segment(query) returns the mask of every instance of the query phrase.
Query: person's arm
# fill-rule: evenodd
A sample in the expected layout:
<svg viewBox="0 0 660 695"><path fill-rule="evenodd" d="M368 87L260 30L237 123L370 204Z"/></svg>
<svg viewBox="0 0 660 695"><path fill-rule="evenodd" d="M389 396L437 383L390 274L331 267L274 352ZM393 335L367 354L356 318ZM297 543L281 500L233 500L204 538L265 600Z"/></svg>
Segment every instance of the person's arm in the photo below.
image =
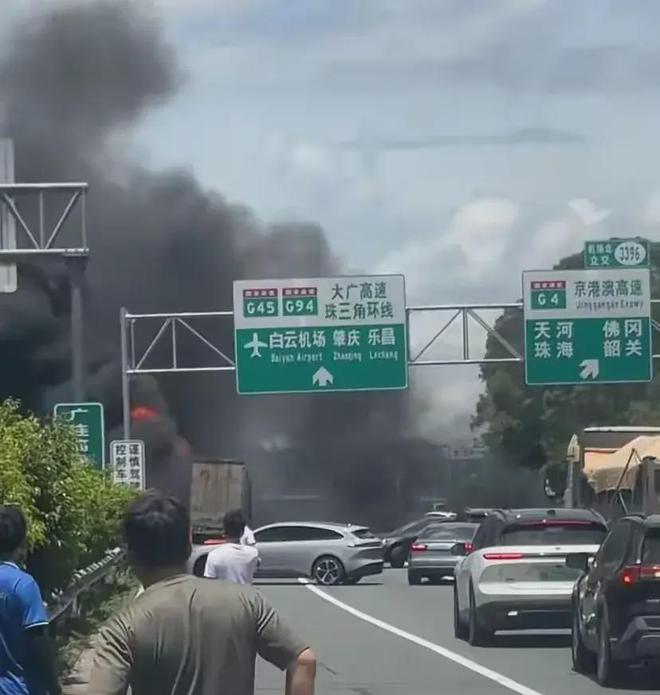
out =
<svg viewBox="0 0 660 695"><path fill-rule="evenodd" d="M289 667L286 672L286 695L313 695L316 672L316 658L314 654L309 648L303 651Z"/></svg>
<svg viewBox="0 0 660 695"><path fill-rule="evenodd" d="M125 695L130 684L133 660L129 640L128 630L123 619L119 616L105 626L100 633L91 672L87 695Z"/></svg>
<svg viewBox="0 0 660 695"><path fill-rule="evenodd" d="M27 648L36 669L39 674L48 695L61 695L61 689L58 678L58 670L55 650L52 639L48 633L48 626L36 626L26 629L27 644Z"/></svg>
<svg viewBox="0 0 660 695"><path fill-rule="evenodd" d="M48 631L49 622L38 585L31 576L26 575L18 581L17 592L22 612L22 626L25 632L28 650L35 668L40 676L49 695L60 695L61 689L58 680L58 670L54 647Z"/></svg>
<svg viewBox="0 0 660 695"><path fill-rule="evenodd" d="M286 672L286 695L313 695L316 669L316 660L314 654L306 643L298 639L261 594L255 592L252 598L257 620L257 650L260 656L275 666Z"/></svg>
<svg viewBox="0 0 660 695"><path fill-rule="evenodd" d="M216 569L215 564L212 557L211 551L207 556L204 573L204 578L218 578Z"/></svg>

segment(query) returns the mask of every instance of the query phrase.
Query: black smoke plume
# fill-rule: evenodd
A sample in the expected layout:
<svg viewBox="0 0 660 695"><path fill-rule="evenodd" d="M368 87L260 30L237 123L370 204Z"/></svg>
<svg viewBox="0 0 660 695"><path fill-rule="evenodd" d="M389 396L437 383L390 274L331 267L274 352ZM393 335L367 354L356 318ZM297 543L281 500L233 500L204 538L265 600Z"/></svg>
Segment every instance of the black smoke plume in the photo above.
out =
<svg viewBox="0 0 660 695"><path fill-rule="evenodd" d="M109 440L120 433L119 307L125 306L135 313L226 309L231 305L231 281L240 277L315 276L340 271L322 229L312 224L263 225L248 208L230 204L218 193L206 191L188 170L153 171L141 165L131 149L130 129L147 110L172 97L184 77L157 21L138 1L102 0L51 5L18 21L0 55L0 134L15 140L17 181L89 181L90 189L87 206L91 256L86 275L87 396L105 403ZM190 450L210 456L243 457L254 468L258 489L281 488L282 472L269 441L283 441L298 484L321 492L324 499L343 494L342 490L359 490L358 499L350 499L358 508L368 496L377 501L388 454L382 443L376 456L369 442L396 439L403 416L398 394L238 399L231 376L177 377L138 379L132 386L134 435L147 440L150 482L186 497ZM71 398L70 379L68 279L62 268L24 263L19 268L19 292L0 296L0 395L20 397L29 409L47 413L54 402ZM230 324L208 336L231 346ZM186 160L186 148L199 146L192 131L188 142L181 142L181 159ZM199 347L188 346L191 359Z"/></svg>

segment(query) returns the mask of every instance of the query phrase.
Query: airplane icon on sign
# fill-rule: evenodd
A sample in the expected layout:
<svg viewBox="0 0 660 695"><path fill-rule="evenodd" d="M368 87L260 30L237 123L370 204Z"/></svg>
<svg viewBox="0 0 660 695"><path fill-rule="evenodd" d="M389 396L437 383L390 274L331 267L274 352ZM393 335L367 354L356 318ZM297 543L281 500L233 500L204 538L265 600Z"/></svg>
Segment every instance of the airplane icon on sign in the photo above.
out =
<svg viewBox="0 0 660 695"><path fill-rule="evenodd" d="M251 358L258 357L262 357L261 348L266 348L268 344L258 339L258 335L255 331L253 334L252 340L244 345L244 349L249 349L252 351L250 356Z"/></svg>

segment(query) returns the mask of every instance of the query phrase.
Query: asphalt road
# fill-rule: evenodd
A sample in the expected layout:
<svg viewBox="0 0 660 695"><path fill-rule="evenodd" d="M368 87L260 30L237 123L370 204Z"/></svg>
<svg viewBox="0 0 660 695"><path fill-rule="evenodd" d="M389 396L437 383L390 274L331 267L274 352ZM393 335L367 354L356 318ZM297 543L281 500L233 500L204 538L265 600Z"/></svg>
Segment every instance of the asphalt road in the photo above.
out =
<svg viewBox="0 0 660 695"><path fill-rule="evenodd" d="M604 690L593 681L572 671L568 633L548 633L532 632L500 634L489 648L473 648L453 637L451 586L407 586L405 570L387 570L382 577L365 580L356 586L324 588L296 583L261 582L259 588L315 650L319 660L317 695L512 695L592 695L598 693L660 693L660 674L650 679L648 673L640 669L631 670L631 678L624 688ZM283 693L283 676L267 664L259 663L257 677L257 693Z"/></svg>

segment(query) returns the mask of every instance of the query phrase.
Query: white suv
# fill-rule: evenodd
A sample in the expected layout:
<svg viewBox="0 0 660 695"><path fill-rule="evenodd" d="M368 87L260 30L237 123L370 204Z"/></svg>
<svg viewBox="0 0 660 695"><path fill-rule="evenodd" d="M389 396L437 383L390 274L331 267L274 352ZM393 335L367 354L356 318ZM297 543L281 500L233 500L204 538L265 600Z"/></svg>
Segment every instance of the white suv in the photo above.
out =
<svg viewBox="0 0 660 695"><path fill-rule="evenodd" d="M571 628L571 599L573 586L580 573L566 566L566 555L577 552L595 555L607 532L605 520L594 511L575 509L519 509L515 510L493 510L479 527L472 544L465 544L465 557L456 565L454 593L454 628L456 637L467 640L473 645L483 645L489 642L495 631L537 628Z"/></svg>

